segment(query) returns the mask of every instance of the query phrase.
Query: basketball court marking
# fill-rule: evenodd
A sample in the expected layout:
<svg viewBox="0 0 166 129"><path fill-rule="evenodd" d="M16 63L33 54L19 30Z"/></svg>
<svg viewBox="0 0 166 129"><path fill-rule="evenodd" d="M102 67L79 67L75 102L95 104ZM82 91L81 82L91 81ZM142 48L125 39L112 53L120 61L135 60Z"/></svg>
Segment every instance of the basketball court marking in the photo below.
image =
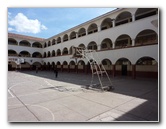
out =
<svg viewBox="0 0 166 129"><path fill-rule="evenodd" d="M42 108L46 110L50 113L52 117L52 121L54 121L55 117L54 119L54 115L52 111L45 107L40 105L28 105L31 106Z"/></svg>
<svg viewBox="0 0 166 129"><path fill-rule="evenodd" d="M25 104L25 106L28 106L41 108L47 111L51 114L52 118L52 121L56 120L55 119L55 117L52 111L49 109L43 106L39 105L35 105ZM16 104L12 105L7 105L11 107L12 106L24 106L20 104Z"/></svg>
<svg viewBox="0 0 166 129"><path fill-rule="evenodd" d="M55 86L53 85L46 80L43 81L48 85L46 86Z"/></svg>
<svg viewBox="0 0 166 129"><path fill-rule="evenodd" d="M11 91L12 88L20 84L29 82L30 81L27 81L23 82L17 83L8 88L8 91L9 93L12 97L13 98L16 96L14 95L13 94Z"/></svg>

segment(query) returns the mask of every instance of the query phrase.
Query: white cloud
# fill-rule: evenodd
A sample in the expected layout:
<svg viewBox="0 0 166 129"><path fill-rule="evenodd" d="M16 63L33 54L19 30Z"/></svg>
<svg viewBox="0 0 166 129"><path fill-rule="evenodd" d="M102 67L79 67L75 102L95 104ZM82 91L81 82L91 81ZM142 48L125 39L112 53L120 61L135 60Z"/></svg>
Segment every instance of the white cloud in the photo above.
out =
<svg viewBox="0 0 166 129"><path fill-rule="evenodd" d="M11 28L11 26L8 30L14 30L13 29L18 32L33 33L35 34L41 32L41 30L45 30L48 28L42 24L41 23L41 22L36 19L35 20L31 19L28 19L24 14L20 13L18 13L15 17L9 20L8 24L13 27L12 28L12 29Z"/></svg>
<svg viewBox="0 0 166 129"><path fill-rule="evenodd" d="M11 14L12 13L8 12L8 18L11 18Z"/></svg>
<svg viewBox="0 0 166 129"><path fill-rule="evenodd" d="M14 29L10 27L9 26L8 31L13 31Z"/></svg>

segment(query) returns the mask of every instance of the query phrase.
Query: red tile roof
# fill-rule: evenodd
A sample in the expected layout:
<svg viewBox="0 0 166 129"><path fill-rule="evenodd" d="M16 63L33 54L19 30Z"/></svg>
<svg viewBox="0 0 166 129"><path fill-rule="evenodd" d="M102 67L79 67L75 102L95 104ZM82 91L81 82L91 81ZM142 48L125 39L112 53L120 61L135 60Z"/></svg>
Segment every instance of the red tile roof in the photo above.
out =
<svg viewBox="0 0 166 129"><path fill-rule="evenodd" d="M39 41L44 41L45 39L44 38L40 38L29 36L17 34L12 33L8 33L8 38L18 38L26 40L30 40Z"/></svg>

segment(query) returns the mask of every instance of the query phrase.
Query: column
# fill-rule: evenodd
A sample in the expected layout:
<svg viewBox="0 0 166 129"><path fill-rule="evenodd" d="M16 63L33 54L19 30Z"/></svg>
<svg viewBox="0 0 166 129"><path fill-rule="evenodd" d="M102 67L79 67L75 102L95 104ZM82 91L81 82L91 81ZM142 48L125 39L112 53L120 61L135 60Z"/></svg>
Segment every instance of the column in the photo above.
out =
<svg viewBox="0 0 166 129"><path fill-rule="evenodd" d="M78 73L78 63L77 65L76 63L75 68L76 73Z"/></svg>
<svg viewBox="0 0 166 129"><path fill-rule="evenodd" d="M132 46L135 46L135 39L132 39Z"/></svg>
<svg viewBox="0 0 166 129"><path fill-rule="evenodd" d="M136 21L135 20L135 16L136 15L132 14L132 22Z"/></svg>
<svg viewBox="0 0 166 129"><path fill-rule="evenodd" d="M61 65L61 72L63 72L63 65Z"/></svg>
<svg viewBox="0 0 166 129"><path fill-rule="evenodd" d="M85 31L86 35L88 35L88 30L86 28Z"/></svg>
<svg viewBox="0 0 166 129"><path fill-rule="evenodd" d="M115 66L117 65L113 64L112 67L112 74L114 78L116 74L114 73L116 73L116 69Z"/></svg>
<svg viewBox="0 0 166 129"><path fill-rule="evenodd" d="M115 27L115 18L112 22L113 27Z"/></svg>
<svg viewBox="0 0 166 129"><path fill-rule="evenodd" d="M88 74L88 69L86 63L85 65L85 69L84 69L86 74Z"/></svg>
<svg viewBox="0 0 166 129"><path fill-rule="evenodd" d="M132 78L135 79L136 79L136 65L134 63L132 66Z"/></svg>
<svg viewBox="0 0 166 129"><path fill-rule="evenodd" d="M101 49L101 44L97 44L97 50L100 51Z"/></svg>
<svg viewBox="0 0 166 129"><path fill-rule="evenodd" d="M68 71L70 74L70 65L68 65Z"/></svg>
<svg viewBox="0 0 166 129"><path fill-rule="evenodd" d="M98 32L101 31L101 26L98 26Z"/></svg>
<svg viewBox="0 0 166 129"><path fill-rule="evenodd" d="M112 47L114 50L115 46L115 42L112 43Z"/></svg>

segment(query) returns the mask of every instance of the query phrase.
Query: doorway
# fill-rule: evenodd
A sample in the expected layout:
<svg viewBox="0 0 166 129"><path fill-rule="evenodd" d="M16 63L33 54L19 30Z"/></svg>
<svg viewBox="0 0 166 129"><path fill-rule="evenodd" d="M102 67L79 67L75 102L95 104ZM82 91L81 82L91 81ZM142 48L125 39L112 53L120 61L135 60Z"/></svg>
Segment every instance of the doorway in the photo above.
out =
<svg viewBox="0 0 166 129"><path fill-rule="evenodd" d="M127 65L122 65L122 76L127 76Z"/></svg>

